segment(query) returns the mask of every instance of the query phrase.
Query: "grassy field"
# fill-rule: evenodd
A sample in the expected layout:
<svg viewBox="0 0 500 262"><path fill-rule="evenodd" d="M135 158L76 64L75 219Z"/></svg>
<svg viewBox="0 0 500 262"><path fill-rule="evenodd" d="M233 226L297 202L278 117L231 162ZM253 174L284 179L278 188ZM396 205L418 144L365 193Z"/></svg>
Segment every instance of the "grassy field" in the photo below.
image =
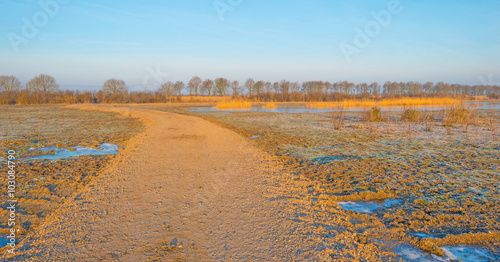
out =
<svg viewBox="0 0 500 262"><path fill-rule="evenodd" d="M28 161L24 158L43 153L39 151L28 151L32 147L38 148L55 146L62 147L73 147L78 145L98 148L100 143L115 143L123 147L125 141L142 129L142 124L137 120L111 113L60 108L56 106L1 106L0 111L0 157L5 157L8 150L16 150L18 159L16 182L17 183L16 198L19 202L18 213L16 217L21 225L18 240L30 232L36 230L37 226L59 206L66 198L71 196L84 186L106 166L113 156L83 156L76 158L54 161L32 160ZM0 215L7 218L9 213L6 209L7 193L5 189L0 195L0 200L4 205ZM8 230L6 219L0 221L0 235L6 235ZM0 180L0 188L6 188L7 176L1 175ZM0 161L0 167L7 169L4 161Z"/></svg>
<svg viewBox="0 0 500 262"><path fill-rule="evenodd" d="M377 209L373 214L345 211L349 216L352 230L357 233L358 241L384 241L387 245L408 244L416 246L427 252L440 255L444 254L440 247L447 245L482 245L495 252L499 252L500 234L500 175L498 169L500 161L500 142L498 131L500 120L500 112L492 110L471 110L457 106L450 106L447 110L431 111L406 110L399 112L343 112L344 125L336 129L334 123L339 117L339 113L297 114L284 114L265 112L242 112L222 113L185 111L190 106L146 107L148 108L197 116L234 130L250 140L256 146L282 159L290 173L304 175L310 179L319 182L322 202L337 208L339 201L372 201L390 199L401 199L402 203L383 209ZM425 233L429 237L421 237L415 233Z"/></svg>
<svg viewBox="0 0 500 262"><path fill-rule="evenodd" d="M311 209L317 222L329 220L319 217L329 212L340 212L349 219L338 222L337 227L344 228L332 241L342 249L341 241L352 241L359 247L379 250L389 250L400 243L415 246L429 253L444 255L440 247L452 245L479 245L499 254L500 250L500 173L498 169L500 162L500 138L498 132L500 121L500 110L472 110L458 106L449 106L446 110L424 111L416 109L389 112L372 109L356 112L351 111L308 114L285 114L266 112L193 112L186 109L204 104L176 104L172 105L131 105L137 107L197 116L238 132L256 146L280 159L288 173L299 175L315 182L317 186L309 192L315 200L315 208ZM6 150L16 150L21 158L41 153L28 151L32 147L69 147L81 145L97 148L103 142L114 143L123 146L126 140L143 129L141 123L135 119L110 113L59 108L55 106L9 106L0 108L0 157L5 157ZM72 196L104 168L114 156L84 156L79 158L56 161L30 161L18 166L18 197L21 201L18 217L21 227L21 237L31 232L67 198ZM338 202L355 201L381 201L395 198L402 201L394 206L374 210L372 214L343 210ZM8 228L5 221L1 224L0 235L6 235ZM0 186L5 187L7 176L1 176ZM1 194L1 202L5 204L8 196ZM4 206L2 217L9 215ZM275 109L274 104L264 105Z"/></svg>

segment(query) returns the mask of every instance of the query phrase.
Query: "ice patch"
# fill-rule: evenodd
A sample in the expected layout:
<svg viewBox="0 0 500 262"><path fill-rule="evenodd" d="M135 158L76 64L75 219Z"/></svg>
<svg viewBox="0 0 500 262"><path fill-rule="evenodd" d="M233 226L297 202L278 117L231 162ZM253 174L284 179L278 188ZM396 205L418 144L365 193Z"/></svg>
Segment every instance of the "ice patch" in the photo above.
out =
<svg viewBox="0 0 500 262"><path fill-rule="evenodd" d="M481 261L494 261L495 256L488 251L477 247L467 246L462 245L457 247L450 246L446 246L442 248L442 249L449 258L453 260L459 260L464 262Z"/></svg>
<svg viewBox="0 0 500 262"><path fill-rule="evenodd" d="M413 235L417 236L421 238L435 238L435 236L425 233L414 233Z"/></svg>
<svg viewBox="0 0 500 262"><path fill-rule="evenodd" d="M0 247L4 247L7 246L8 242L7 235L0 235Z"/></svg>
<svg viewBox="0 0 500 262"><path fill-rule="evenodd" d="M457 261L470 262L478 262L495 261L494 255L490 252L486 250L480 248L469 246L465 246L463 245L455 247L451 246L445 246L441 248L444 252L446 256L442 257L432 254L428 254L419 249L412 246L406 245L398 245L393 251L398 254L406 261L439 262Z"/></svg>
<svg viewBox="0 0 500 262"><path fill-rule="evenodd" d="M28 150L32 151L36 150L37 151L47 152L48 151L55 151L57 154L49 155L43 155L32 157L26 158L32 160L58 160L64 158L78 157L85 155L101 155L118 154L119 145L108 143L103 143L99 145L101 149L89 148L91 147L78 146L74 147L72 151L66 148L51 147L41 148L31 148Z"/></svg>
<svg viewBox="0 0 500 262"><path fill-rule="evenodd" d="M352 210L356 212L365 213L373 213L374 210L381 208L387 208L400 203L402 202L402 200L396 199L386 199L385 201L381 202L372 201L368 202L363 201L355 202L338 202L339 205L345 210Z"/></svg>
<svg viewBox="0 0 500 262"><path fill-rule="evenodd" d="M57 147L53 147L37 148L32 147L28 149L30 150L28 151L35 151L35 150L39 151L46 152L53 150L58 151L61 149ZM65 148L60 148L63 149Z"/></svg>
<svg viewBox="0 0 500 262"><path fill-rule="evenodd" d="M118 145L110 143L103 143L101 144L100 145L100 146L103 150L108 151L118 151L119 147Z"/></svg>

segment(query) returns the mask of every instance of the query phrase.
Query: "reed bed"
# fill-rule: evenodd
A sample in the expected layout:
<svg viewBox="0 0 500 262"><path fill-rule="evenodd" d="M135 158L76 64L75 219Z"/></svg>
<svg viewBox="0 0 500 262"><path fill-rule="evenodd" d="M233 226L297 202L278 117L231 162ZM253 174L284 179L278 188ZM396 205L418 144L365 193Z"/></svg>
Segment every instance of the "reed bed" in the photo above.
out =
<svg viewBox="0 0 500 262"><path fill-rule="evenodd" d="M377 107L400 106L407 107L414 106L437 105L455 105L460 103L460 100L453 98L402 98L398 99L394 99L372 100L348 100L337 102L312 102L307 105L308 108L337 108L342 105L344 108L357 107Z"/></svg>
<svg viewBox="0 0 500 262"><path fill-rule="evenodd" d="M269 102L265 103L262 107L268 109L273 109L277 108L277 104L273 102Z"/></svg>
<svg viewBox="0 0 500 262"><path fill-rule="evenodd" d="M218 103L230 101L232 100L232 96L207 96L194 95L190 96L179 96L179 102L184 103L194 103L192 102L201 103Z"/></svg>
<svg viewBox="0 0 500 262"><path fill-rule="evenodd" d="M214 106L215 109L220 109L224 110L233 109L249 109L253 106L252 105L250 102L242 101L231 101L227 102L221 102Z"/></svg>

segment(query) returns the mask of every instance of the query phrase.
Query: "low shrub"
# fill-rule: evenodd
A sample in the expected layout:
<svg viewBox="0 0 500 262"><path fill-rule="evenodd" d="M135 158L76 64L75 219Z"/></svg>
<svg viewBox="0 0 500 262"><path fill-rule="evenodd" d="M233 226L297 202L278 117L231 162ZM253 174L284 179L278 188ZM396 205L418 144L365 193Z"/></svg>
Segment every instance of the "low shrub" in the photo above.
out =
<svg viewBox="0 0 500 262"><path fill-rule="evenodd" d="M403 111L401 115L401 120L403 121L412 122L416 122L420 121L422 116L421 112L418 111L414 109L407 109Z"/></svg>
<svg viewBox="0 0 500 262"><path fill-rule="evenodd" d="M370 111L367 112L367 117L369 121L376 122L382 121L381 110L381 108L376 106L374 107L372 107Z"/></svg>

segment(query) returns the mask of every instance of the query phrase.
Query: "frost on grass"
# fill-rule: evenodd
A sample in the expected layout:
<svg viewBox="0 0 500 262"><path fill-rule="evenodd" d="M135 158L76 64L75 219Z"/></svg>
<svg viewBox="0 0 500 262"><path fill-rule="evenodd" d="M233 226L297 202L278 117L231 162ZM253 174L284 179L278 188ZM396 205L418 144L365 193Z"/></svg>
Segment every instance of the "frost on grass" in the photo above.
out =
<svg viewBox="0 0 500 262"><path fill-rule="evenodd" d="M496 212L500 206L500 185L498 173L498 162L500 158L500 146L497 126L500 121L500 110L479 110L470 115L471 120L464 123L456 121L449 125L448 117L452 111L438 110L421 112L424 116L417 121L405 121L402 115L404 111L381 112L383 121L367 121L364 112L345 112L343 129L333 130L333 113L303 114L283 114L267 112L233 112L227 115L199 114L196 115L231 129L246 137L256 134L263 134L259 139L249 139L251 143L265 151L280 158L289 173L303 176L318 183L325 196L325 203L332 207L355 210L347 213L352 224L350 228L369 243L376 239L388 243L396 243L418 248L432 260L431 254L444 257L449 247L478 245L491 252L496 252L500 238L500 213ZM395 199L403 201L395 205L380 208L380 201ZM174 109L165 107L156 109L169 111ZM176 113L183 113L181 108L176 108ZM311 191L312 197L316 197L317 191Z"/></svg>
<svg viewBox="0 0 500 262"><path fill-rule="evenodd" d="M42 155L34 157L29 157L26 159L35 160L58 160L64 158L78 157L85 155L105 155L118 154L119 146L115 144L109 143L102 143L100 146L101 149L97 149L83 146L77 146L69 149L67 148L52 147L40 148L30 148L29 151L40 151L44 152L53 151L55 154L50 154Z"/></svg>
<svg viewBox="0 0 500 262"><path fill-rule="evenodd" d="M20 211L16 217L19 223L19 230L18 234L20 242L28 234L36 231L38 227L63 201L88 184L90 180L101 172L112 158L109 154L116 153L118 148L115 144L122 145L128 139L142 130L142 124L136 119L121 117L116 114L111 113L60 108L56 106L1 106L0 129L0 167L6 163L1 159L6 157L6 150L15 150L21 160L16 171L21 175L16 177L16 182ZM0 246L4 244L4 235L8 234L7 220L1 220L0 225ZM53 157L56 161L45 161L37 159L24 160L29 157ZM0 176L0 187L6 187L7 181L7 176ZM0 216L4 217L8 216L8 211L4 208L0 208ZM0 202L4 204L7 195L0 195ZM65 155L67 156L76 154L80 157L66 158L59 158Z"/></svg>

